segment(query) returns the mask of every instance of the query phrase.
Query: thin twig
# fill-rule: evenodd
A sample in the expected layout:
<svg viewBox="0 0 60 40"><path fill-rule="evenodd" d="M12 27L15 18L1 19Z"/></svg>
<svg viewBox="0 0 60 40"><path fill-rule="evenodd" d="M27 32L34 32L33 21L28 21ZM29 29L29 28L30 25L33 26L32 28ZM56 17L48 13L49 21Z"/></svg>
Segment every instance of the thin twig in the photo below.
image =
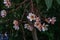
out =
<svg viewBox="0 0 60 40"><path fill-rule="evenodd" d="M31 12L35 13L34 12L33 7L33 1L31 0L30 4L31 2Z"/></svg>

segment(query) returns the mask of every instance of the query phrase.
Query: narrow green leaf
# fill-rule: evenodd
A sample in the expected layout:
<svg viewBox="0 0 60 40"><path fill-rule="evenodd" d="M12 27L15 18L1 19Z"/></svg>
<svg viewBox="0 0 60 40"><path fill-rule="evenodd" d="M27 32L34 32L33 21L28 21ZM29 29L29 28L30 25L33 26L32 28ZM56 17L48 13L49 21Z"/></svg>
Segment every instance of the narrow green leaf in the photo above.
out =
<svg viewBox="0 0 60 40"><path fill-rule="evenodd" d="M59 3L57 4L60 4L60 0L55 0Z"/></svg>
<svg viewBox="0 0 60 40"><path fill-rule="evenodd" d="M45 2L48 10L50 7L51 9L52 3L53 0L45 0Z"/></svg>

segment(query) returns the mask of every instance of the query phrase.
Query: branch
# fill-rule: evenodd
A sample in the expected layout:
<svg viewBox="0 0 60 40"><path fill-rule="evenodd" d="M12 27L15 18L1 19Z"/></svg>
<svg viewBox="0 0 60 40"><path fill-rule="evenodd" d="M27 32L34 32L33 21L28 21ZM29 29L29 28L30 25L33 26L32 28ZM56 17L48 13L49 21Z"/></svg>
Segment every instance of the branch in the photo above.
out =
<svg viewBox="0 0 60 40"><path fill-rule="evenodd" d="M34 10L33 5L33 1L31 0L30 4L31 2L31 12L35 13L34 12L33 8Z"/></svg>
<svg viewBox="0 0 60 40"><path fill-rule="evenodd" d="M20 6L24 4L27 0L25 0L17 5L19 5L17 8L10 11L9 12L9 13L14 11L15 10L19 9Z"/></svg>

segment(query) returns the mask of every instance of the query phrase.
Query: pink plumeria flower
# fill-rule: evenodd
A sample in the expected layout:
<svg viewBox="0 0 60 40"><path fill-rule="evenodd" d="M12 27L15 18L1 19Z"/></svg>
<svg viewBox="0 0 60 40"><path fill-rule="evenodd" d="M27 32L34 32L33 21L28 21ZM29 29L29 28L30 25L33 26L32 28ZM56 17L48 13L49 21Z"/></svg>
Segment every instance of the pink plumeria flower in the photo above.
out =
<svg viewBox="0 0 60 40"><path fill-rule="evenodd" d="M56 21L56 17L53 17L49 20L51 24L54 24Z"/></svg>
<svg viewBox="0 0 60 40"><path fill-rule="evenodd" d="M24 28L29 30L32 31L33 29L33 27L28 24L23 25L26 26Z"/></svg>
<svg viewBox="0 0 60 40"><path fill-rule="evenodd" d="M35 16L36 18L35 14L31 13L29 13L29 16L28 14L27 19L29 19L31 21L36 19Z"/></svg>
<svg viewBox="0 0 60 40"><path fill-rule="evenodd" d="M56 17L52 17L51 25L52 23L53 25L56 21Z"/></svg>
<svg viewBox="0 0 60 40"><path fill-rule="evenodd" d="M1 12L1 16L4 17L8 14L7 13L6 10L2 10Z"/></svg>
<svg viewBox="0 0 60 40"><path fill-rule="evenodd" d="M9 8L11 6L11 2L8 0L4 0L5 7L6 6Z"/></svg>
<svg viewBox="0 0 60 40"><path fill-rule="evenodd" d="M16 20L13 21L14 26L12 27L16 30L19 30L19 22Z"/></svg>
<svg viewBox="0 0 60 40"><path fill-rule="evenodd" d="M36 27L40 32L41 30L41 23L37 21L37 22L34 23L34 27Z"/></svg>
<svg viewBox="0 0 60 40"><path fill-rule="evenodd" d="M41 25L41 23L39 22L35 22L34 25L34 27L39 28Z"/></svg>

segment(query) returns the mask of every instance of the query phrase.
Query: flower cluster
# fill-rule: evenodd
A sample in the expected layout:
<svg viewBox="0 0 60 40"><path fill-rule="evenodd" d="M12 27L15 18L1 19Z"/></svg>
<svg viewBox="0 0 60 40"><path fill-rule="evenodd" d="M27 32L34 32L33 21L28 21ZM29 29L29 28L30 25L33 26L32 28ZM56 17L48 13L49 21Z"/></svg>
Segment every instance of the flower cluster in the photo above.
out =
<svg viewBox="0 0 60 40"><path fill-rule="evenodd" d="M11 4L10 0L4 0L4 2L2 2L6 5L5 6L9 8L11 5Z"/></svg>
<svg viewBox="0 0 60 40"><path fill-rule="evenodd" d="M12 27L16 30L19 30L19 22L16 20L13 21L14 26Z"/></svg>
<svg viewBox="0 0 60 40"><path fill-rule="evenodd" d="M5 17L7 14L6 10L1 10L1 17Z"/></svg>
<svg viewBox="0 0 60 40"><path fill-rule="evenodd" d="M41 21L39 17L36 17L36 21L34 23L34 27L35 27L40 31L45 31L49 29L47 27L48 25L44 23L42 24L41 25Z"/></svg>
<svg viewBox="0 0 60 40"><path fill-rule="evenodd" d="M32 25L40 31L44 31L48 30L48 25L44 23L41 23L41 18L36 15L32 13L29 13L29 15L27 17L28 20L31 21L35 21ZM56 17L51 17L53 18L47 18L44 20L48 23L54 24L56 21ZM32 31L33 27L31 25L27 24L25 24L25 28L31 31Z"/></svg>

